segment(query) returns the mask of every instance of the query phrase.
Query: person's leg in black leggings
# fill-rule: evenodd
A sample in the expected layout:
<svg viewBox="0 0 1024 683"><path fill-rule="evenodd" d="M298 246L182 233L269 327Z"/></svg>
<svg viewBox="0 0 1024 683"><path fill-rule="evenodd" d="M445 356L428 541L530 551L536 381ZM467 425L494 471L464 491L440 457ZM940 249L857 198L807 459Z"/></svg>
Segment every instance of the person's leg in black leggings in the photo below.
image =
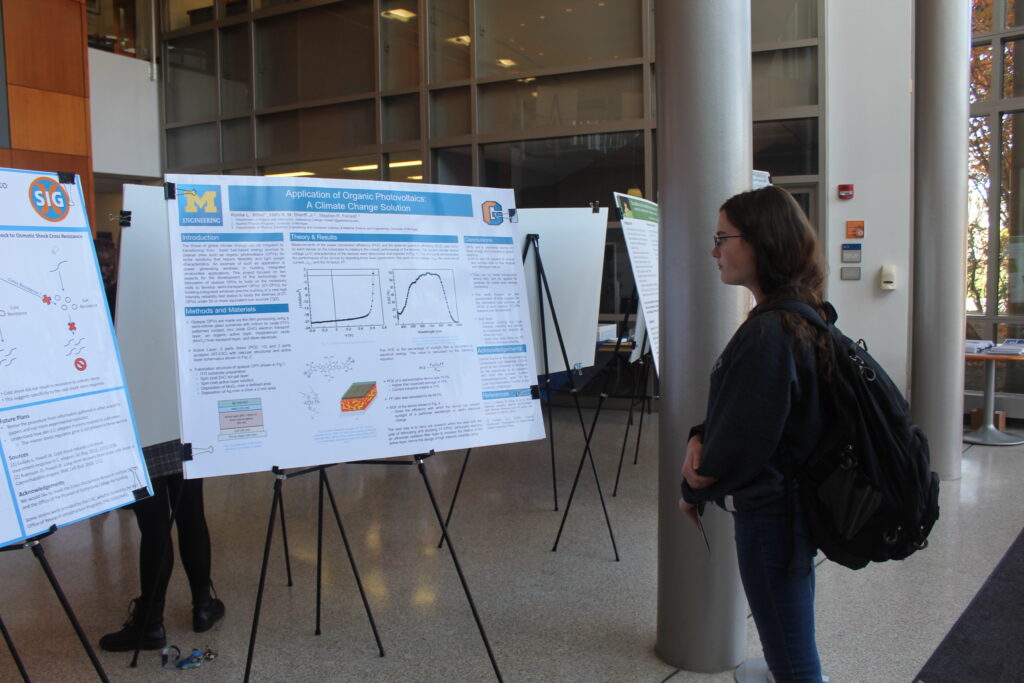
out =
<svg viewBox="0 0 1024 683"><path fill-rule="evenodd" d="M165 597L173 565L173 547L169 540L169 519L171 506L167 476L152 479L153 495L135 502L132 506L141 536L139 550L139 567L140 597L135 601L129 618L120 631L107 634L100 639L101 648L108 651L132 651L139 643L143 649L157 649L166 645L166 634L163 624Z"/></svg>
<svg viewBox="0 0 1024 683"><path fill-rule="evenodd" d="M169 525L170 509L173 499L169 499L170 492L169 477L159 477L152 480L154 495L136 502L133 506L141 536L139 554L141 599L137 607L143 611L140 617L145 615L148 600L153 602L150 623L162 622L163 611L167 587L172 573L174 558L173 544L169 543Z"/></svg>
<svg viewBox="0 0 1024 683"><path fill-rule="evenodd" d="M203 494L203 479L184 480L181 474L166 476L171 505L180 490L181 496L176 518L179 554L190 584L193 605L205 603L210 597L211 552L209 531L205 520Z"/></svg>

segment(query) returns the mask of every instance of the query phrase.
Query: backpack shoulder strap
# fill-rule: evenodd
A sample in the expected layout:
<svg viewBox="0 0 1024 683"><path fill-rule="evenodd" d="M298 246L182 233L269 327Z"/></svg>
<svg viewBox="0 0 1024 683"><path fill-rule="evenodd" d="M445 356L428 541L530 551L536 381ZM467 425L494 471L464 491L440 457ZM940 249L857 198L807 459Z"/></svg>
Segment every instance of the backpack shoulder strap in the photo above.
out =
<svg viewBox="0 0 1024 683"><path fill-rule="evenodd" d="M782 299L766 305L757 312L762 313L774 310L784 310L799 314L810 323L820 329L827 331L836 321L838 316L833 306L828 301L823 304L828 321L822 319L818 312L808 304L794 299Z"/></svg>

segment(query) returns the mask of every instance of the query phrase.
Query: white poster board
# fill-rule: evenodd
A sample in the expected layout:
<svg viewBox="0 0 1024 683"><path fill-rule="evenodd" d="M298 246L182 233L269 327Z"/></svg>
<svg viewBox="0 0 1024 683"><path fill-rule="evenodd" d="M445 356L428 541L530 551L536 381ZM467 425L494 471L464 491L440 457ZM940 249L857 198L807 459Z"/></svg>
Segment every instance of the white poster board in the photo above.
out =
<svg viewBox="0 0 1024 683"><path fill-rule="evenodd" d="M541 258L566 350L570 370L593 366L596 348L595 333L597 329L600 304L600 293L607 225L607 208L564 208L560 209L518 209L519 253L528 234L538 234ZM526 279L538 371L544 372L544 361L535 259L531 248L525 263ZM559 345L549 303L546 297L544 303L548 366L551 373L563 372L567 369Z"/></svg>
<svg viewBox="0 0 1024 683"><path fill-rule="evenodd" d="M511 190L324 179L170 175L175 194L168 204L183 441L192 444L193 460L185 462L185 475L190 478L422 453L544 438L523 268L509 214L515 200Z"/></svg>
<svg viewBox="0 0 1024 683"><path fill-rule="evenodd" d="M123 209L131 212L131 225L121 230L117 304L115 323L126 380L133 399L136 422L141 442L145 447L180 438L181 429L178 411L178 390L167 210L162 187L124 185Z"/></svg>
<svg viewBox="0 0 1024 683"><path fill-rule="evenodd" d="M54 525L62 526L124 505L152 492L139 445L79 182L62 185L56 174L0 169L0 454L5 482L0 483L0 545L32 537Z"/></svg>
<svg viewBox="0 0 1024 683"><path fill-rule="evenodd" d="M659 282L659 254L658 207L656 203L630 195L615 193L615 201L622 217L621 223L643 314L643 319L652 352L656 372L659 372L659 309L660 305Z"/></svg>

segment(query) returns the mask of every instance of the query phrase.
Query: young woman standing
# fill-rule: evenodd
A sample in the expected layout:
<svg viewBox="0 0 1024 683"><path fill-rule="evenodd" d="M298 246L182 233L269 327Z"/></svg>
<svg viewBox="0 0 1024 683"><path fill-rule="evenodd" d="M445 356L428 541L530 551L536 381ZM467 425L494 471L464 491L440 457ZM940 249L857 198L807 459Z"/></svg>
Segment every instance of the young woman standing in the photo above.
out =
<svg viewBox="0 0 1024 683"><path fill-rule="evenodd" d="M682 471L684 479L681 510L696 521L699 503L714 502L733 512L738 560L742 583L760 636L766 660L776 683L823 681L814 633L814 545L809 537L794 492L795 482L785 476L789 457L800 463L816 446L824 423L818 381L831 367L828 344L810 324L793 312L767 309L776 301L795 298L822 312L825 272L814 231L793 196L778 187L771 186L734 196L721 207L711 255L716 259L723 283L748 288L757 303L712 368L706 421L692 430Z"/></svg>

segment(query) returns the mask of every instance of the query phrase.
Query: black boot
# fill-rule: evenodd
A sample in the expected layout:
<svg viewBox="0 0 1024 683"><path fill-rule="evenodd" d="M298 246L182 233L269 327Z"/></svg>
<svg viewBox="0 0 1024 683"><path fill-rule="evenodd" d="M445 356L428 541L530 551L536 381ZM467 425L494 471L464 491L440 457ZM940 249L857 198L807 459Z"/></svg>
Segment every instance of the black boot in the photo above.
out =
<svg viewBox="0 0 1024 683"><path fill-rule="evenodd" d="M100 648L106 651L116 652L133 651L139 644L142 650L149 650L160 649L166 645L166 635L162 619L163 615L163 602L154 604L148 621L145 621L146 616L145 612L146 608L145 602L140 598L131 600L128 619L121 630L103 636L99 642Z"/></svg>
<svg viewBox="0 0 1024 683"><path fill-rule="evenodd" d="M225 608L224 603L217 598L209 597L204 600L196 602L193 607L193 631L199 633L204 632L208 630L220 619L225 615Z"/></svg>

